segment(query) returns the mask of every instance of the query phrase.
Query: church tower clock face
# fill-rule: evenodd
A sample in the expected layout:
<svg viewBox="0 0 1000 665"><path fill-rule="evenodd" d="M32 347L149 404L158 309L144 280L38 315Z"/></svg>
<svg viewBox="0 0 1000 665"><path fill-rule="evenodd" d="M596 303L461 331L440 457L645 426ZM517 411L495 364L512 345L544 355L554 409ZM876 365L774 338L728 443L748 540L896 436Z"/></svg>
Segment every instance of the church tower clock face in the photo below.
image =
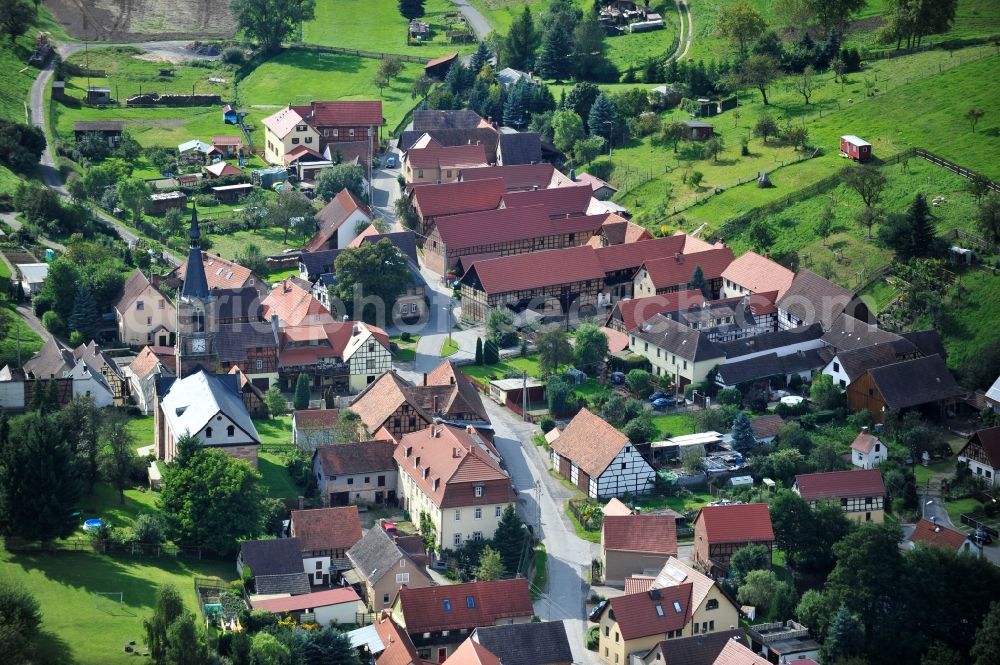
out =
<svg viewBox="0 0 1000 665"><path fill-rule="evenodd" d="M206 349L206 339L197 338L192 340L191 347L193 352L198 353L204 353Z"/></svg>

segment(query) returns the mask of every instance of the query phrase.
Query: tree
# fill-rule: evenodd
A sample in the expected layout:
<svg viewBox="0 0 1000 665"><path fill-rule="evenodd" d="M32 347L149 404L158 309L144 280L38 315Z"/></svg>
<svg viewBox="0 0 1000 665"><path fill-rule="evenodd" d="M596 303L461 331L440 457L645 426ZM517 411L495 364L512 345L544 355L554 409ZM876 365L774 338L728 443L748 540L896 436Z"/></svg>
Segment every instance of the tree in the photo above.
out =
<svg viewBox="0 0 1000 665"><path fill-rule="evenodd" d="M36 127L13 121L0 119L0 163L19 173L28 174L35 168L45 147L45 137L43 132ZM0 7L0 16L11 8Z"/></svg>
<svg viewBox="0 0 1000 665"><path fill-rule="evenodd" d="M288 410L288 405L287 400L276 385L272 385L264 394L263 400L270 417L278 417L286 414Z"/></svg>
<svg viewBox="0 0 1000 665"><path fill-rule="evenodd" d="M631 420L623 427L621 431L629 440L635 443L645 443L654 440L660 431L648 413L644 412Z"/></svg>
<svg viewBox="0 0 1000 665"><path fill-rule="evenodd" d="M42 617L39 603L25 587L11 580L0 578L0 644L3 648L5 662L17 665L31 663L30 655L35 641L38 636Z"/></svg>
<svg viewBox="0 0 1000 665"><path fill-rule="evenodd" d="M570 77L573 69L573 63L571 59L572 41L572 33L565 33L558 24L552 24L545 31L542 39L541 50L536 62L536 69L541 76L547 79L553 79L558 83Z"/></svg>
<svg viewBox="0 0 1000 665"><path fill-rule="evenodd" d="M737 598L741 604L756 606L771 620L783 621L791 613L794 608L794 591L791 592L792 602L782 602L783 607L777 607L776 600L789 598L790 583L778 579L772 570L753 570L747 573L743 581L738 588Z"/></svg>
<svg viewBox="0 0 1000 665"><path fill-rule="evenodd" d="M672 144L673 152L677 152L679 141L685 137L685 126L683 123L674 121L665 124L660 135L660 140L664 143L668 143Z"/></svg>
<svg viewBox="0 0 1000 665"><path fill-rule="evenodd" d="M159 504L178 540L183 543L199 545L219 553L229 553L236 547L239 540L256 536L261 530L263 492L260 486L260 474L246 463L217 450L200 449L182 463L175 461L167 466L163 475L163 488L159 497Z"/></svg>
<svg viewBox="0 0 1000 665"><path fill-rule="evenodd" d="M754 86L760 91L764 105L768 105L767 88L777 77L779 73L777 62L768 55L751 55L742 65L741 74L744 84Z"/></svg>
<svg viewBox="0 0 1000 665"><path fill-rule="evenodd" d="M555 112L552 117L553 138L555 147L561 152L569 154L578 140L582 139L585 135L582 119L574 110L563 109Z"/></svg>
<svg viewBox="0 0 1000 665"><path fill-rule="evenodd" d="M434 84L434 80L425 74L423 74L414 80L412 87L411 98L425 98L431 90Z"/></svg>
<svg viewBox="0 0 1000 665"><path fill-rule="evenodd" d="M816 234L822 241L823 246L826 247L826 242L832 232L835 219L835 214L832 204L828 204L822 212L815 228Z"/></svg>
<svg viewBox="0 0 1000 665"><path fill-rule="evenodd" d="M311 396L311 390L309 376L304 373L299 373L296 382L294 394L293 405L294 409L299 410L308 409Z"/></svg>
<svg viewBox="0 0 1000 665"><path fill-rule="evenodd" d="M539 358L539 366L543 373L550 373L562 366L570 363L573 359L573 349L564 331L557 327L553 327L540 334L536 342Z"/></svg>
<svg viewBox="0 0 1000 665"><path fill-rule="evenodd" d="M185 613L184 604L181 596L176 587L170 584L166 584L157 589L153 615L149 618L143 620L146 636L146 642L152 662L158 665L166 665L167 661L168 635L168 629L175 621Z"/></svg>
<svg viewBox="0 0 1000 665"><path fill-rule="evenodd" d="M118 490L120 504L125 505L125 496L124 491L130 484L130 477L137 458L135 447L135 438L129 428L127 417L119 413L113 413L106 419L102 432L103 443L100 456L100 464L104 477Z"/></svg>
<svg viewBox="0 0 1000 665"><path fill-rule="evenodd" d="M572 61L577 79L590 80L601 80L609 65L605 53L605 34L596 14L586 11L574 30L572 40L573 48Z"/></svg>
<svg viewBox="0 0 1000 665"><path fill-rule="evenodd" d="M777 135L779 130L777 123L770 114L765 113L760 116L754 126L754 135L763 138L766 145L768 137Z"/></svg>
<svg viewBox="0 0 1000 665"><path fill-rule="evenodd" d="M705 151L713 156L713 161L718 161L718 155L724 150L725 146L724 138L720 135L715 135L705 143Z"/></svg>
<svg viewBox="0 0 1000 665"><path fill-rule="evenodd" d="M786 489L776 494L770 505L770 512L777 546L786 552L790 566L827 571L833 562L830 555L832 545L846 535L851 527L839 505L832 506L837 511L830 511L831 504L821 503L814 508L797 494ZM794 448L789 451L798 453Z"/></svg>
<svg viewBox="0 0 1000 665"><path fill-rule="evenodd" d="M85 284L81 284L77 289L76 295L68 322L71 329L80 333L84 341L94 340L97 336L100 319L93 296Z"/></svg>
<svg viewBox="0 0 1000 665"><path fill-rule="evenodd" d="M861 654L864 648L865 626L859 618L851 613L845 606L841 606L838 610L829 626L826 638L821 650L823 662L834 663Z"/></svg>
<svg viewBox="0 0 1000 665"><path fill-rule="evenodd" d="M795 150L805 149L809 138L808 130L802 126L790 126L785 130L784 137L785 141L793 146Z"/></svg>
<svg viewBox="0 0 1000 665"><path fill-rule="evenodd" d="M549 411L554 414L565 414L570 408L570 396L572 392L572 387L568 381L560 376L553 376L548 381L546 387L546 394Z"/></svg>
<svg viewBox="0 0 1000 665"><path fill-rule="evenodd" d="M488 47L485 42L478 42L477 49L470 58L469 69L473 74L478 75L482 72L484 66L488 66L491 55Z"/></svg>
<svg viewBox="0 0 1000 665"><path fill-rule="evenodd" d="M815 71L811 65L805 67L801 75L795 79L794 85L796 90L804 99L805 105L809 105L811 97L815 89L815 83L814 79Z"/></svg>
<svg viewBox="0 0 1000 665"><path fill-rule="evenodd" d="M590 136L590 137L579 139L574 146L573 155L574 162L581 165L589 162L593 160L603 152L606 142L604 138L600 136Z"/></svg>
<svg viewBox="0 0 1000 665"><path fill-rule="evenodd" d="M400 14L409 21L423 17L425 14L425 0L398 0L398 5Z"/></svg>
<svg viewBox="0 0 1000 665"><path fill-rule="evenodd" d="M389 78L382 70L377 70L371 81L373 87L377 88L381 98L384 88L388 86L390 82Z"/></svg>
<svg viewBox="0 0 1000 665"><path fill-rule="evenodd" d="M590 110L588 118L588 127L592 135L597 135L602 136L610 142L612 139L612 133L618 121L617 110L613 101L606 94L601 93L596 98Z"/></svg>
<svg viewBox="0 0 1000 665"><path fill-rule="evenodd" d="M819 374L813 381L810 388L810 399L821 409L830 409L835 407L839 403L841 393L839 387L833 384L832 377L827 374Z"/></svg>
<svg viewBox="0 0 1000 665"><path fill-rule="evenodd" d="M650 375L647 371L639 369L633 369L626 374L625 381L626 386L632 394L643 396L647 394L650 388Z"/></svg>
<svg viewBox="0 0 1000 665"><path fill-rule="evenodd" d="M853 15L866 6L866 0L804 0L810 16L814 18L826 35L835 30L842 32L849 22Z"/></svg>
<svg viewBox="0 0 1000 665"><path fill-rule="evenodd" d="M840 173L845 184L860 196L865 206L870 209L878 205L888 183L886 176L876 167L862 164L844 167Z"/></svg>
<svg viewBox="0 0 1000 665"><path fill-rule="evenodd" d="M293 665L294 659L290 649L270 633L262 631L253 636L250 651L250 665Z"/></svg>
<svg viewBox="0 0 1000 665"><path fill-rule="evenodd" d="M491 308L487 316L486 327L487 338L492 341L498 346L506 347L511 346L516 343L516 334L513 323L514 323L512 312L505 308Z"/></svg>
<svg viewBox="0 0 1000 665"><path fill-rule="evenodd" d="M69 194L72 201L76 203L81 203L86 199L87 193L83 180L77 172L73 170L67 177L65 183L66 190Z"/></svg>
<svg viewBox="0 0 1000 665"><path fill-rule="evenodd" d="M756 437L750 419L745 413L741 412L733 421L732 428L733 446L736 451L743 453L751 450L757 446Z"/></svg>
<svg viewBox="0 0 1000 665"><path fill-rule="evenodd" d="M735 46L739 61L746 59L750 43L757 39L765 30L766 24L760 13L745 0L741 0L719 11L715 19L715 32L720 37L728 40Z"/></svg>
<svg viewBox="0 0 1000 665"><path fill-rule="evenodd" d="M475 354L475 359L474 364L478 366L483 366L483 345L482 338L477 338Z"/></svg>
<svg viewBox="0 0 1000 665"><path fill-rule="evenodd" d="M351 642L346 633L339 632L335 626L331 625L319 630L306 631L305 640L298 651L303 665L361 665L357 653L351 645Z"/></svg>
<svg viewBox="0 0 1000 665"><path fill-rule="evenodd" d="M265 53L274 53L280 49L282 42L295 34L301 24L314 18L315 0L231 0L231 6L238 28L249 38L258 42Z"/></svg>
<svg viewBox="0 0 1000 665"><path fill-rule="evenodd" d="M972 194L975 199L977 205L980 205L984 197L990 194L991 190L990 184L990 180L978 174L966 180L964 187L965 190ZM66 185L69 186L68 180Z"/></svg>
<svg viewBox="0 0 1000 665"><path fill-rule="evenodd" d="M912 258L930 255L934 253L939 245L937 241L935 224L925 197L918 193L905 214L890 214L879 228L879 237L881 242L895 251L900 260L907 261Z"/></svg>
<svg viewBox="0 0 1000 665"><path fill-rule="evenodd" d="M483 361L484 365L493 365L499 362L499 345L491 339L484 342L483 353Z"/></svg>
<svg viewBox="0 0 1000 665"><path fill-rule="evenodd" d="M574 358L576 366L584 371L593 372L597 369L607 356L608 352L608 342L607 335L594 324L584 323L579 326L575 335Z"/></svg>
<svg viewBox="0 0 1000 665"><path fill-rule="evenodd" d="M86 485L88 493L92 491L100 471L100 447L99 442L103 417L102 411L97 408L92 396L76 396L59 413L62 429L75 457L81 478Z"/></svg>
<svg viewBox="0 0 1000 665"><path fill-rule="evenodd" d="M318 197L325 202L328 202L344 189L347 189L358 198L364 198L364 171L361 166L347 163L343 163L321 170L315 181L315 190Z"/></svg>
<svg viewBox="0 0 1000 665"><path fill-rule="evenodd" d="M143 149L139 142L138 142L127 128L122 130L121 136L117 147L115 150L115 155L127 161L135 161L141 156Z"/></svg>
<svg viewBox="0 0 1000 665"><path fill-rule="evenodd" d="M935 642L930 646L921 659L920 665L961 665L965 662L957 651L949 648L941 642Z"/></svg>
<svg viewBox="0 0 1000 665"><path fill-rule="evenodd" d="M284 229L284 237L283 242L287 244L289 231L295 229L301 232L306 232L314 228L315 220L315 209L311 201L300 192L290 188L283 188L267 206L267 225ZM332 167L328 169L324 169L324 173L332 170L338 167Z"/></svg>
<svg viewBox="0 0 1000 665"><path fill-rule="evenodd" d="M560 104L561 108L572 110L578 114L581 118L589 118L590 110L598 95L601 94L599 89L595 84L588 82L579 82L567 94L564 101Z"/></svg>
<svg viewBox="0 0 1000 665"><path fill-rule="evenodd" d="M528 120L528 115L526 93L526 86L519 83L516 83L507 90L507 97L503 109L503 120L504 124L514 127L523 127Z"/></svg>
<svg viewBox="0 0 1000 665"><path fill-rule="evenodd" d="M711 290L709 285L704 276L704 273L700 265L696 265L688 286L692 290L700 290L706 299L711 299Z"/></svg>
<svg viewBox="0 0 1000 665"><path fill-rule="evenodd" d="M864 625L877 632L880 628L892 622L892 606L885 602L885 598L891 598L900 590L899 582L903 566L902 557L898 545L901 539L900 529L897 525L866 522L859 525L832 547L837 562L827 580L825 591L836 602L847 607L848 611L857 614ZM832 635L833 625L829 628Z"/></svg>
<svg viewBox="0 0 1000 665"><path fill-rule="evenodd" d="M500 555L507 575L512 576L519 572L519 566L525 546L525 542L528 536L527 531L513 504L508 504L503 511L493 539L493 545Z"/></svg>
<svg viewBox="0 0 1000 665"><path fill-rule="evenodd" d="M702 469L705 458L705 454L693 447L685 450L681 455L680 461L683 469L688 473L693 475L699 473Z"/></svg>
<svg viewBox="0 0 1000 665"><path fill-rule="evenodd" d="M762 457L758 456L754 457L754 476L768 477L788 484L800 470L803 465L804 457L799 451L792 449L786 449L771 453Z"/></svg>
<svg viewBox="0 0 1000 665"><path fill-rule="evenodd" d="M18 37L26 33L34 19L34 13L29 5L23 0L8 0L0 5L0 33L6 34L13 45Z"/></svg>
<svg viewBox="0 0 1000 665"><path fill-rule="evenodd" d="M530 9L526 5L523 11L514 18L506 38L502 41L500 50L501 62L505 65L514 69L527 70L532 68L535 62L535 53L542 39L536 30Z"/></svg>
<svg viewBox="0 0 1000 665"><path fill-rule="evenodd" d="M718 391L715 398L715 402L721 405L728 405L739 406L742 402L742 395L739 389L735 388L725 388Z"/></svg>
<svg viewBox="0 0 1000 665"><path fill-rule="evenodd" d="M738 587L749 573L756 570L771 570L771 556L767 547L759 544L748 544L732 554L729 564L729 574Z"/></svg>
<svg viewBox="0 0 1000 665"><path fill-rule="evenodd" d="M876 208L864 207L854 216L859 225L867 230L867 239L872 239L872 227L881 220L882 211Z"/></svg>
<svg viewBox="0 0 1000 665"><path fill-rule="evenodd" d="M0 442L0 536L15 536L34 541L49 541L72 534L79 524L76 516L81 489L78 475L73 472L75 461L70 445L66 439L57 414L35 411L16 418L10 422L9 431Z"/></svg>
<svg viewBox="0 0 1000 665"><path fill-rule="evenodd" d="M150 193L149 187L144 181L137 178L132 178L119 182L116 188L119 202L125 209L131 211L133 221L137 221L141 219L142 211L148 200Z"/></svg>
<svg viewBox="0 0 1000 665"><path fill-rule="evenodd" d="M829 623L835 611L835 606L831 606L830 598L820 590L810 589L803 594L795 610L795 617L801 623L809 627L810 634L819 641L823 641Z"/></svg>
<svg viewBox="0 0 1000 665"><path fill-rule="evenodd" d="M976 633L976 638L971 650L971 655L974 659L974 665L989 665L1000 661L1000 602L993 602Z"/></svg>
<svg viewBox="0 0 1000 665"><path fill-rule="evenodd" d="M477 581L491 581L503 578L505 571L504 563L499 552L490 546L486 546L480 556L479 565L476 571L476 577Z"/></svg>
<svg viewBox="0 0 1000 665"><path fill-rule="evenodd" d="M411 282L411 277L406 259L387 238L375 243L366 243L359 247L342 251L335 260L336 286L331 289L344 302L349 313L356 319L372 320L385 315Z"/></svg>
<svg viewBox="0 0 1000 665"><path fill-rule="evenodd" d="M757 252L763 252L769 249L776 239L776 234L772 226L763 219L758 218L753 221L750 226L747 233L747 238L750 243Z"/></svg>
<svg viewBox="0 0 1000 665"><path fill-rule="evenodd" d="M976 217L976 225L979 231L989 240L994 243L1000 243L1000 197L994 194L990 194L984 198L978 207Z"/></svg>
<svg viewBox="0 0 1000 665"><path fill-rule="evenodd" d="M209 662L210 652L198 631L193 614L185 611L168 626L166 640L166 653L164 661L167 665L202 665Z"/></svg>

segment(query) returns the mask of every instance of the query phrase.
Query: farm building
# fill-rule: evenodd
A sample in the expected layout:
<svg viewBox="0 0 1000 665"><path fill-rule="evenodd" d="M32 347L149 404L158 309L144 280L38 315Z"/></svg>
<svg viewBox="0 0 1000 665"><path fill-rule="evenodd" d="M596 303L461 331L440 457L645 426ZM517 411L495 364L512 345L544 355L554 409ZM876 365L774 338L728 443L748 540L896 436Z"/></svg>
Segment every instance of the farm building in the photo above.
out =
<svg viewBox="0 0 1000 665"><path fill-rule="evenodd" d="M78 143L87 136L93 134L99 134L108 144L111 148L117 147L121 139L125 121L117 120L110 121L78 121L74 122L74 135L75 139Z"/></svg>
<svg viewBox="0 0 1000 665"><path fill-rule="evenodd" d="M87 103L93 105L101 105L110 104L112 100L110 87L98 87L92 86L87 89Z"/></svg>
<svg viewBox="0 0 1000 665"><path fill-rule="evenodd" d="M187 201L187 197L185 193L181 191L175 191L171 192L155 193L149 196L149 201L147 205L147 214L161 214L171 209L182 209L186 207Z"/></svg>
<svg viewBox="0 0 1000 665"><path fill-rule="evenodd" d="M710 139L714 134L714 127L709 124L697 121L683 121L684 129L684 138L693 141Z"/></svg>
<svg viewBox="0 0 1000 665"><path fill-rule="evenodd" d="M854 135L846 135L840 137L840 146L841 156L860 162L866 162L870 160L872 156L872 145L868 142Z"/></svg>
<svg viewBox="0 0 1000 665"><path fill-rule="evenodd" d="M440 80L444 79L453 63L458 59L458 52L455 52L433 59L427 62L424 67L424 71L426 76Z"/></svg>
<svg viewBox="0 0 1000 665"><path fill-rule="evenodd" d="M220 203L233 203L237 201L242 197L250 193L253 188L253 184L248 183L214 187L211 188L214 196Z"/></svg>
<svg viewBox="0 0 1000 665"><path fill-rule="evenodd" d="M223 118L223 122L226 124L234 125L238 124L238 115L235 109L231 105L227 104L222 109Z"/></svg>

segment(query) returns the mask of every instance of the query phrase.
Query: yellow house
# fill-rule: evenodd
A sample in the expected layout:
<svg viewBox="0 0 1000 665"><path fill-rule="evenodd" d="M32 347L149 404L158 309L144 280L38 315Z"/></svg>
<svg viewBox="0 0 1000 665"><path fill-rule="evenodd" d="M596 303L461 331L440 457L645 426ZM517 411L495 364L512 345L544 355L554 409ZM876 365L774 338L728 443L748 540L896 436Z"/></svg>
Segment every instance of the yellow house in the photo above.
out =
<svg viewBox="0 0 1000 665"><path fill-rule="evenodd" d="M464 428L441 424L432 424L421 429L404 435L397 446L394 455L399 468L398 490L403 508L409 512L414 523L419 525L422 515L426 515L434 526L436 550L457 549L466 541L492 538L501 519L504 508L517 500L510 478L500 465L500 457L491 443L479 435L471 426Z"/></svg>
<svg viewBox="0 0 1000 665"><path fill-rule="evenodd" d="M296 110L289 105L261 121L265 129L264 142L264 158L269 164L284 165L285 154L300 145L319 151L319 134Z"/></svg>
<svg viewBox="0 0 1000 665"><path fill-rule="evenodd" d="M403 172L405 180L408 184L439 183L456 182L464 169L485 167L489 165L487 159L485 148L482 144L467 144L452 146L443 146L424 134L406 153L403 163Z"/></svg>
<svg viewBox="0 0 1000 665"><path fill-rule="evenodd" d="M627 665L631 654L646 654L661 641L728 630L738 626L739 612L735 604L714 581L672 556L655 579L650 579L648 590L611 599L598 617L600 633L598 655L604 663Z"/></svg>
<svg viewBox="0 0 1000 665"><path fill-rule="evenodd" d="M651 363L653 376L673 378L674 384L680 388L690 383L698 383L704 380L712 369L725 361L725 352L705 334L698 330L680 323L666 316L659 314L640 324L629 333L629 350L643 356Z"/></svg>
<svg viewBox="0 0 1000 665"><path fill-rule="evenodd" d="M176 327L176 315L174 306L170 299L148 280L140 270L135 269L126 281L114 305L119 338L123 343L137 347L148 345L161 346L173 346L175 333Z"/></svg>

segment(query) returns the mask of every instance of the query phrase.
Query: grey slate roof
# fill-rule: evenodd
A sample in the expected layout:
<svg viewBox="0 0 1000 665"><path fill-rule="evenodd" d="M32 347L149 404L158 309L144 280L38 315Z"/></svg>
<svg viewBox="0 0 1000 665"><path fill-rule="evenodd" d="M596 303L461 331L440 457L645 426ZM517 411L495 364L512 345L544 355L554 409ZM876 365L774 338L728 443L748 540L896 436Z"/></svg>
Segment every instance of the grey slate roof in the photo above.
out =
<svg viewBox="0 0 1000 665"><path fill-rule="evenodd" d="M405 555L387 533L381 528L377 526L369 530L360 541L351 547L346 553L347 557L358 571L360 575L370 583L374 584L387 572L396 566L400 558Z"/></svg>
<svg viewBox="0 0 1000 665"><path fill-rule="evenodd" d="M841 352L872 346L877 344L898 343L905 341L898 335L857 319L845 313L838 316L827 329L827 331L822 337L823 342Z"/></svg>
<svg viewBox="0 0 1000 665"><path fill-rule="evenodd" d="M960 396L964 391L958 386L941 356L934 355L887 365L869 371L887 406L891 409L898 410Z"/></svg>
<svg viewBox="0 0 1000 665"><path fill-rule="evenodd" d="M741 339L716 343L728 358L735 358L758 352L778 349L789 345L818 340L823 336L823 329L820 324L815 323L811 325L776 331Z"/></svg>
<svg viewBox="0 0 1000 665"><path fill-rule="evenodd" d="M921 355L928 356L936 354L947 360L947 353L940 337L934 328L929 330L907 332L900 334L904 339L916 346Z"/></svg>
<svg viewBox="0 0 1000 665"><path fill-rule="evenodd" d="M773 352L744 360L722 365L718 371L720 381L729 386L779 375L798 373L803 371L822 368L831 358L831 352L827 349L813 349L780 356Z"/></svg>
<svg viewBox="0 0 1000 665"><path fill-rule="evenodd" d="M288 593L292 595L299 595L306 594L312 591L307 574L302 570L301 558L299 564L300 570L296 573L292 573L277 575L256 576L254 580L256 593L263 595Z"/></svg>
<svg viewBox="0 0 1000 665"><path fill-rule="evenodd" d="M660 648L663 655L663 662L673 665L712 665L729 640L735 639L749 648L748 640L743 636L742 630L726 630L682 638L662 641L653 648Z"/></svg>
<svg viewBox="0 0 1000 665"><path fill-rule="evenodd" d="M190 245L184 280L180 293L181 297L206 299L209 294L207 281L200 246L200 233L196 209L192 209L191 225L189 231Z"/></svg>
<svg viewBox="0 0 1000 665"><path fill-rule="evenodd" d="M898 341L893 341L841 352L837 354L837 358L844 372L852 382L862 375L869 369L894 363L907 357L915 356L918 351L917 347L904 338Z"/></svg>
<svg viewBox="0 0 1000 665"><path fill-rule="evenodd" d="M833 320L849 306L854 298L854 293L808 270L800 270L794 277L791 285L777 303L778 308L807 323L820 322L829 327Z"/></svg>
<svg viewBox="0 0 1000 665"><path fill-rule="evenodd" d="M302 565L302 544L298 538L281 538L279 539L246 541L242 543L240 557L244 565L249 566L254 577L281 575L285 575L304 572Z"/></svg>
<svg viewBox="0 0 1000 665"><path fill-rule="evenodd" d="M413 114L412 127L406 130L425 131L433 129L457 129L477 127L484 119L474 111L470 110L415 110Z"/></svg>
<svg viewBox="0 0 1000 665"><path fill-rule="evenodd" d="M418 263L415 235L412 231L399 231L371 236L367 236L362 239L362 243L377 243L383 239L387 239L411 262L415 265Z"/></svg>
<svg viewBox="0 0 1000 665"><path fill-rule="evenodd" d="M314 281L319 275L332 272L336 258L344 249L331 249L314 252L303 252L299 259L300 263L305 266L307 271L309 280Z"/></svg>
<svg viewBox="0 0 1000 665"><path fill-rule="evenodd" d="M72 352L54 338L49 338L38 352L32 358L25 362L23 368L25 373L39 379L60 378L65 371L69 371L76 364Z"/></svg>
<svg viewBox="0 0 1000 665"><path fill-rule="evenodd" d="M677 322L663 315L656 315L631 332L637 339L653 344L669 353L674 354L684 359L696 362L716 358L721 358L725 355L719 345L712 341L698 330Z"/></svg>
<svg viewBox="0 0 1000 665"><path fill-rule="evenodd" d="M541 137L539 133L529 132L523 132L512 134L500 134L498 151L504 166L537 163L542 161Z"/></svg>
<svg viewBox="0 0 1000 665"><path fill-rule="evenodd" d="M406 152L424 133L428 134L444 147L480 143L484 146L488 161L495 162L499 133L491 127L475 128L447 129L432 129L424 131L404 131L401 135L398 146L401 151Z"/></svg>
<svg viewBox="0 0 1000 665"><path fill-rule="evenodd" d="M548 622L501 625L476 628L471 638L499 658L501 663L516 663L520 665L548 665L573 662L573 655L569 645L564 624L561 620Z"/></svg>

